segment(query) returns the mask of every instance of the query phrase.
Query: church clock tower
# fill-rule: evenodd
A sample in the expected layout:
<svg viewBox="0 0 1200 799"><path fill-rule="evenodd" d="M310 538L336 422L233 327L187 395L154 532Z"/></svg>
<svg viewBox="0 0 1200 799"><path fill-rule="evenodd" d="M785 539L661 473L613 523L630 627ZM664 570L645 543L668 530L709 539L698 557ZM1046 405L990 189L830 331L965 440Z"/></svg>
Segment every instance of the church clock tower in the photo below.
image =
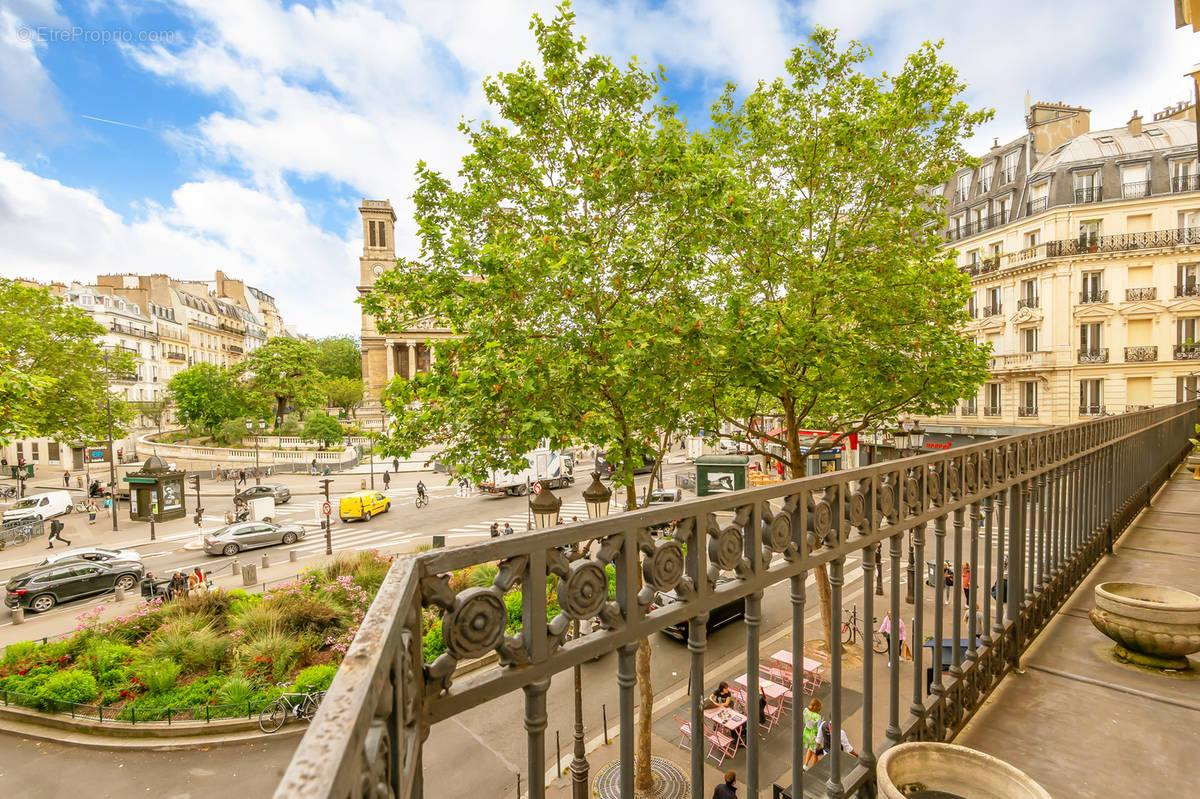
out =
<svg viewBox="0 0 1200 799"><path fill-rule="evenodd" d="M389 200L369 200L364 198L359 209L363 226L363 250L360 260L359 294L364 296L370 293L378 277L396 264L394 232L396 217ZM379 402L380 392L389 378L387 359L388 350L386 337L380 333L373 317L362 310L361 346L364 389L364 411L371 415L382 412Z"/></svg>

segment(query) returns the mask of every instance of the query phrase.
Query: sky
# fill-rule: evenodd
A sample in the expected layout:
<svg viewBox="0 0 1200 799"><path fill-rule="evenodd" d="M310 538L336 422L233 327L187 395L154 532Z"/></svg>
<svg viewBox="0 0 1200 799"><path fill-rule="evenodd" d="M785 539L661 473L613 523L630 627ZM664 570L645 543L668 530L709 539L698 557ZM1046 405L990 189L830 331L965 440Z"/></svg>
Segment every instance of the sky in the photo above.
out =
<svg viewBox="0 0 1200 799"><path fill-rule="evenodd" d="M183 279L210 279L218 268L274 295L286 322L314 336L358 333L357 291L361 198L390 199L397 213L397 255L417 256L410 200L418 160L453 175L466 148L457 124L489 116L480 81L536 58L530 15L554 16L554 3L535 0L311 0L291 3L268 0L80 0L0 0L0 275L69 282L111 272L164 273ZM622 62L631 57L666 68L665 93L697 129L706 128L708 107L728 80L745 89L782 73L786 56L818 24L871 46L870 72L893 70L922 42L944 40L943 57L961 71L971 105L997 109L969 146L973 153L1023 135L1024 98L1089 107L1093 130L1124 125L1136 108L1148 119L1164 106L1193 98L1191 79L1183 77L1200 59L1200 35L1175 27L1171 0L1015 0L1002 4L937 0L577 0L573 7L590 48Z"/></svg>

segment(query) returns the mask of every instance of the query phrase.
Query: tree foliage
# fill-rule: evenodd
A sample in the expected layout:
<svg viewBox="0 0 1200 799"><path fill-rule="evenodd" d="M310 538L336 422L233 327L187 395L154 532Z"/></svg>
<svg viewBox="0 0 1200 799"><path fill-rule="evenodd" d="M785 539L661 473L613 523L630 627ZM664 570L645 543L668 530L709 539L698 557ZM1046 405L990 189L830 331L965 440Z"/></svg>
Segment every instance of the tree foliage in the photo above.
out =
<svg viewBox="0 0 1200 799"><path fill-rule="evenodd" d="M320 442L324 447L328 447L340 441L345 434L343 429L338 420L326 414L320 413L314 413L308 417L302 430L302 436L307 440Z"/></svg>
<svg viewBox="0 0 1200 799"><path fill-rule="evenodd" d="M335 377L324 382L324 390L327 401L330 406L341 409L348 415L362 403L364 394L363 384L361 378Z"/></svg>
<svg viewBox="0 0 1200 799"><path fill-rule="evenodd" d="M70 442L97 440L107 435L106 399L110 402L115 436L121 436L132 415L123 397L107 394L103 352L98 340L105 330L80 309L63 302L47 290L0 277L0 397L3 401L3 411L0 415L0 442L19 436L48 437ZM109 354L109 375L116 377L132 374L135 368L131 354L120 349Z"/></svg>
<svg viewBox="0 0 1200 799"><path fill-rule="evenodd" d="M285 337L276 337L268 340L266 344L250 353L242 363L241 368L251 390L272 401L277 423L284 416L289 405L301 410L320 406L325 401L322 389L322 374L316 365L316 349L312 344Z"/></svg>
<svg viewBox="0 0 1200 799"><path fill-rule="evenodd" d="M351 336L335 336L319 339L313 342L316 353L316 367L328 378L343 378L362 382L362 357L358 338Z"/></svg>
<svg viewBox="0 0 1200 799"><path fill-rule="evenodd" d="M174 406L177 420L191 429L202 429L212 433L225 421L242 415L246 409L246 397L234 374L230 371L208 363L198 363L177 373L168 384L168 392Z"/></svg>

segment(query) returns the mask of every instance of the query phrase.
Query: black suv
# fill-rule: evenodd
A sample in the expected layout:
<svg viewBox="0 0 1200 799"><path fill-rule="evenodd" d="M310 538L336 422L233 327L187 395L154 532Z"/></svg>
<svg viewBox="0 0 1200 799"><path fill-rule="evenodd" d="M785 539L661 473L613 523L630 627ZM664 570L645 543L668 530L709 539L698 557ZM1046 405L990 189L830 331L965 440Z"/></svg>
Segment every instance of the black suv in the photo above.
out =
<svg viewBox="0 0 1200 799"><path fill-rule="evenodd" d="M744 618L745 612L745 598L741 597L716 608L710 613L706 626L706 630L712 630L733 621ZM687 641L689 633L689 623L686 619L662 630L663 633L680 641ZM663 592L656 595L650 606L651 610L672 605L680 600L673 592ZM717 588L731 581L728 577L717 581Z"/></svg>
<svg viewBox="0 0 1200 799"><path fill-rule="evenodd" d="M652 473L657 456L650 451L639 456L635 454L633 458L633 475ZM597 454L594 468L604 477L612 477L617 470L619 464L610 461L607 452L602 451ZM613 457L619 457L619 453L613 453Z"/></svg>
<svg viewBox="0 0 1200 799"><path fill-rule="evenodd" d="M111 591L118 586L126 590L132 590L143 576L144 570L141 563L124 561L98 562L70 560L37 567L14 577L8 581L5 604L10 608L24 607L36 612L46 611L61 602L94 594Z"/></svg>

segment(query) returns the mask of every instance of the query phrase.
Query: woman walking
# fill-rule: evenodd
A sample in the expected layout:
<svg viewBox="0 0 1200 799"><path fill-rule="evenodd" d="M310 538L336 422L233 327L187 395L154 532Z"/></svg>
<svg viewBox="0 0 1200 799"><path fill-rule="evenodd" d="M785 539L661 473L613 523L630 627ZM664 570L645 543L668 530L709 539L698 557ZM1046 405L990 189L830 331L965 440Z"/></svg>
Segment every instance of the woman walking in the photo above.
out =
<svg viewBox="0 0 1200 799"><path fill-rule="evenodd" d="M819 699L814 697L803 711L804 725L803 740L805 751L804 770L816 763L819 758L817 737L821 718L821 711L822 705Z"/></svg>
<svg viewBox="0 0 1200 799"><path fill-rule="evenodd" d="M86 509L88 514L89 521L89 525L94 525L98 513L98 509L94 500L89 499L88 504Z"/></svg>

